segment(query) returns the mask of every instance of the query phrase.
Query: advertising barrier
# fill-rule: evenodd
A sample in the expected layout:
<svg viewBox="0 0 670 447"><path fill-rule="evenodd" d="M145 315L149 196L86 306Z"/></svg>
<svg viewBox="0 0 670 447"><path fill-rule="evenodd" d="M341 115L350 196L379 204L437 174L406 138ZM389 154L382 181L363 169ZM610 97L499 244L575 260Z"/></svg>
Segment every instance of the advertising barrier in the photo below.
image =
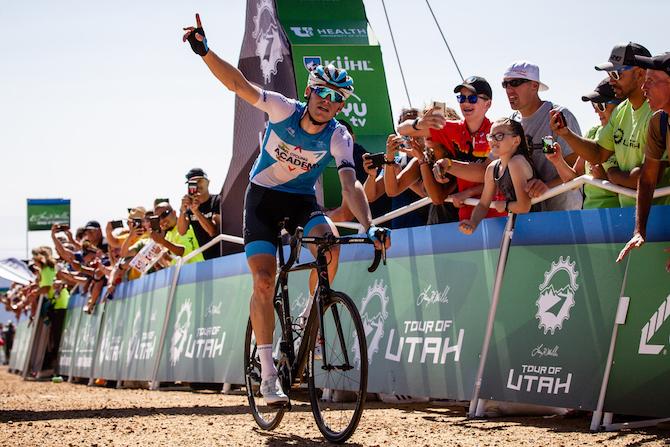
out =
<svg viewBox="0 0 670 447"><path fill-rule="evenodd" d="M89 295L78 294L70 298L74 306L74 311L80 313L77 332L72 359L71 377L87 378L91 376L97 342L97 338L103 306L99 305L95 307L94 312L90 315L81 311Z"/></svg>
<svg viewBox="0 0 670 447"><path fill-rule="evenodd" d="M79 297L82 294L78 292L72 294L69 299L68 306L63 325L63 330L59 347L57 369L59 374L69 376L77 338L77 331L82 311L81 305L78 306L77 303L81 304L83 299Z"/></svg>
<svg viewBox="0 0 670 447"><path fill-rule="evenodd" d="M28 325L28 318L25 318L16 325L15 334L10 358L9 369L13 371L23 372L26 357L30 340L31 329Z"/></svg>
<svg viewBox="0 0 670 447"><path fill-rule="evenodd" d="M500 300L497 310L489 355L484 373L480 398L592 410L596 407L624 273L624 265L614 263L623 242L632 233L622 231L622 209L535 213L518 216L505 270Z"/></svg>
<svg viewBox="0 0 670 447"><path fill-rule="evenodd" d="M670 276L665 267L670 254L665 251L670 245L670 228L668 224L670 217L670 207L654 207L649 219L646 244L631 253L627 275L627 279L623 295L630 298L625 323L619 326L611 373L609 379L604 409L609 412L655 417L670 417L670 389L667 385L670 369L668 358L670 334Z"/></svg>

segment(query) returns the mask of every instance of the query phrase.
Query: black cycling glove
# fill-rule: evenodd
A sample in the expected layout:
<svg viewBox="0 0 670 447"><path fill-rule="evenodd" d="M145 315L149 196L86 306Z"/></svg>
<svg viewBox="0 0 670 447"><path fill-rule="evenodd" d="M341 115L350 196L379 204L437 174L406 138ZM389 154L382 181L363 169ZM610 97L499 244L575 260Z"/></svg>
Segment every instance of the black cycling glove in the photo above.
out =
<svg viewBox="0 0 670 447"><path fill-rule="evenodd" d="M198 27L200 28L195 28L193 32L191 32L187 39L193 51L197 54L201 56L205 56L209 50L207 45L207 41L203 27ZM196 37L196 33L201 35L203 37L203 41L199 41Z"/></svg>

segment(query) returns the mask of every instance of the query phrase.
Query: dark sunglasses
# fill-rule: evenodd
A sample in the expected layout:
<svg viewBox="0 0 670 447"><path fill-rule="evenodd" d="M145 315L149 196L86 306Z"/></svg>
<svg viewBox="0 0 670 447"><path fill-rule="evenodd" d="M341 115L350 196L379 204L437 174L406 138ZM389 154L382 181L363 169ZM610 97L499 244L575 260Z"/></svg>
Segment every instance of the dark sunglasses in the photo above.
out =
<svg viewBox="0 0 670 447"><path fill-rule="evenodd" d="M466 101L471 104L473 104L477 103L479 99L486 100L490 99L484 96L474 95L467 95L467 96L460 94L456 96L458 103L462 104L466 102Z"/></svg>
<svg viewBox="0 0 670 447"><path fill-rule="evenodd" d="M329 98L331 102L336 103L340 103L344 102L344 98L342 94L332 89L325 87L312 87L312 91L320 97L325 99Z"/></svg>
<svg viewBox="0 0 670 447"><path fill-rule="evenodd" d="M605 112L608 104L616 104L616 102L614 101L608 101L606 102L593 102L594 107L599 111L601 112Z"/></svg>
<svg viewBox="0 0 670 447"><path fill-rule="evenodd" d="M509 80L505 80L501 83L503 88L507 88L508 86L516 88L517 87L525 83L531 81L528 79L517 78Z"/></svg>
<svg viewBox="0 0 670 447"><path fill-rule="evenodd" d="M164 211L159 215L157 217L161 220L169 216L172 211L172 209L167 209Z"/></svg>

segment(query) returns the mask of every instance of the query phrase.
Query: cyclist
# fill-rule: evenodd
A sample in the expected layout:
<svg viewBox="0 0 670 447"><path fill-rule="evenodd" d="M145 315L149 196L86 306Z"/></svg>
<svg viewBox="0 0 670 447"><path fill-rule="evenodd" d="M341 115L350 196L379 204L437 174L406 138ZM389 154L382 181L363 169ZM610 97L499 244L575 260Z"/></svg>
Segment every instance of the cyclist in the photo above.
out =
<svg viewBox="0 0 670 447"><path fill-rule="evenodd" d="M335 159L342 188L343 199L375 244L375 249L382 249L382 244L376 236L381 229L385 234L388 230L371 226L371 215L362 185L356 180L353 159L353 141L345 127L333 118L342 110L345 100L353 93L353 81L345 71L331 66L318 66L310 72L305 92L306 103L295 101L275 92L264 90L250 83L238 69L220 58L208 46L200 18L196 13L196 27L185 27L184 42L188 41L193 51L200 56L211 71L226 87L248 103L268 114L269 121L259 155L250 172L250 183L246 191L244 213L244 238L247 261L252 275L253 287L250 306L250 316L256 339L262 374L261 393L268 405L282 405L289 400L280 387L272 354L274 326L274 312L273 303L278 224L283 218L288 217L287 230L292 231L298 226L304 226L304 235L321 236L327 233L337 234L335 227L322 211L316 201L314 186L318 178L330 160ZM338 250L333 249L329 262L329 278L333 277L337 269ZM311 290L315 287L316 277L310 277ZM390 237L385 237L386 248L390 247Z"/></svg>

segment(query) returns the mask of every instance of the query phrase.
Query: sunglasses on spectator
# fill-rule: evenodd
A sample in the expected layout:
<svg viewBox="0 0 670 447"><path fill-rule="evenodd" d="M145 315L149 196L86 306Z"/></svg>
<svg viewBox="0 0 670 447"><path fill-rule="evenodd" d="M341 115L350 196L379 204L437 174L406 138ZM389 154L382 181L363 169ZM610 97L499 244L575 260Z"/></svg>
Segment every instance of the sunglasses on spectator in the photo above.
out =
<svg viewBox="0 0 670 447"><path fill-rule="evenodd" d="M345 101L343 95L336 91L327 87L323 87L319 86L320 87L312 87L312 91L320 97L326 100L329 96L330 101L334 103L340 103Z"/></svg>
<svg viewBox="0 0 670 447"><path fill-rule="evenodd" d="M518 87L523 84L530 81L529 79L515 78L516 79L506 80L502 81L502 86L505 90L508 86L513 87Z"/></svg>
<svg viewBox="0 0 670 447"><path fill-rule="evenodd" d="M162 220L163 219L170 215L170 214L172 211L173 210L168 208L159 215L157 215L158 218Z"/></svg>
<svg viewBox="0 0 670 447"><path fill-rule="evenodd" d="M466 102L466 101L471 104L473 104L477 103L479 99L486 100L490 99L485 96L473 95L465 95L459 94L456 96L458 103L462 104Z"/></svg>
<svg viewBox="0 0 670 447"><path fill-rule="evenodd" d="M622 72L630 70L634 68L633 66L624 66L616 70L609 71L607 72L610 78L614 80L620 80L621 76L620 75Z"/></svg>
<svg viewBox="0 0 670 447"><path fill-rule="evenodd" d="M593 102L594 107L599 111L601 112L605 112L608 104L616 104L616 102L614 101L608 101L606 102Z"/></svg>
<svg viewBox="0 0 670 447"><path fill-rule="evenodd" d="M504 132L498 132L500 133L491 134L487 134L486 137L487 141L491 142L496 141L501 142L505 137L506 136L514 136L517 134Z"/></svg>

